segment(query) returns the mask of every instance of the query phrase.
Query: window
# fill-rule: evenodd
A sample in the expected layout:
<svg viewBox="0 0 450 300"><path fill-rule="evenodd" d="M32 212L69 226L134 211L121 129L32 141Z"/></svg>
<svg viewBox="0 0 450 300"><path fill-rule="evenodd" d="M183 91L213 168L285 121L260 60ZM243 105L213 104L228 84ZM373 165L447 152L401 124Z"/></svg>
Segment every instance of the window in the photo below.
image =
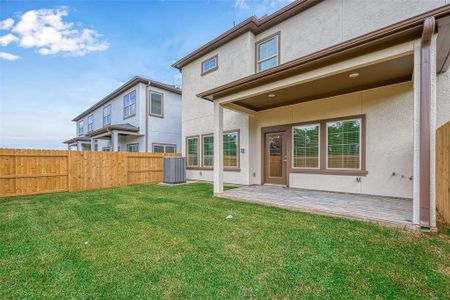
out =
<svg viewBox="0 0 450 300"><path fill-rule="evenodd" d="M199 157L199 151L198 153L199 147L199 138L197 137L189 137L191 138L187 138L186 142L187 146L186 145L187 151L187 166L190 167L198 167L199 165L198 159Z"/></svg>
<svg viewBox="0 0 450 300"><path fill-rule="evenodd" d="M153 152L158 153L176 153L176 145L168 144L153 144Z"/></svg>
<svg viewBox="0 0 450 300"><path fill-rule="evenodd" d="M292 134L293 136L293 168L319 168L319 138L320 124L312 124L310 125L294 126Z"/></svg>
<svg viewBox="0 0 450 300"><path fill-rule="evenodd" d="M224 160L224 167L238 167L238 154L239 148L238 150L239 145L238 138L238 134L237 130L232 132L224 133L223 138L223 146L224 154L223 152Z"/></svg>
<svg viewBox="0 0 450 300"><path fill-rule="evenodd" d="M223 145L224 167L229 168L239 168L239 131L231 131L224 133L223 138ZM211 133L202 137L202 163L203 167L209 168L213 167L214 163L214 137Z"/></svg>
<svg viewBox="0 0 450 300"><path fill-rule="evenodd" d="M87 123L88 127L88 132L89 132L93 131L94 119L94 115L90 115L90 117L89 115L87 121L88 125Z"/></svg>
<svg viewBox="0 0 450 300"><path fill-rule="evenodd" d="M84 120L82 120L78 122L78 135L80 136L84 134Z"/></svg>
<svg viewBox="0 0 450 300"><path fill-rule="evenodd" d="M137 143L133 143L135 144L127 144L127 152L139 152L139 144Z"/></svg>
<svg viewBox="0 0 450 300"><path fill-rule="evenodd" d="M151 92L150 101L150 115L159 117L163 117L163 95L160 93L155 92Z"/></svg>
<svg viewBox="0 0 450 300"><path fill-rule="evenodd" d="M98 151L98 140L94 140L94 151Z"/></svg>
<svg viewBox="0 0 450 300"><path fill-rule="evenodd" d="M256 50L256 54L257 72L263 71L270 68L277 66L279 63L279 33L276 34L265 39L261 41L256 44L257 49Z"/></svg>
<svg viewBox="0 0 450 300"><path fill-rule="evenodd" d="M106 126L111 124L111 105L109 105L103 108L103 126Z"/></svg>
<svg viewBox="0 0 450 300"><path fill-rule="evenodd" d="M208 136L203 136L203 153L202 151L203 158L203 162L202 162L204 167L213 167L214 161L214 139L213 135L206 135Z"/></svg>
<svg viewBox="0 0 450 300"><path fill-rule="evenodd" d="M205 74L209 73L218 69L218 57L217 55L215 56L210 58L202 62L201 66L202 70L201 71L201 75L205 75Z"/></svg>
<svg viewBox="0 0 450 300"><path fill-rule="evenodd" d="M331 122L327 122L327 168L332 169L360 169L360 159L361 129L361 119L357 119L353 120L347 120Z"/></svg>
<svg viewBox="0 0 450 300"><path fill-rule="evenodd" d="M124 96L124 118L127 118L135 115L136 113L136 91L133 91L128 94Z"/></svg>

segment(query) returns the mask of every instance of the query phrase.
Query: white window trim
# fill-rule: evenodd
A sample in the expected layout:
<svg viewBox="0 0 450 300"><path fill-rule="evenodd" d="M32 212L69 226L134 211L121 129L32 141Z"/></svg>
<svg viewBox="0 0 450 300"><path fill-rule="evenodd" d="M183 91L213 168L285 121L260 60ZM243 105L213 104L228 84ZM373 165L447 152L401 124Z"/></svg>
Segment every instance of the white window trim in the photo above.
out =
<svg viewBox="0 0 450 300"><path fill-rule="evenodd" d="M149 115L152 116L162 118L164 118L164 95L163 93L152 90L150 90L149 93L150 93L149 102ZM153 113L152 110L152 94L157 94L161 96L161 114Z"/></svg>
<svg viewBox="0 0 450 300"><path fill-rule="evenodd" d="M291 149L292 157L292 166L291 164L292 169L305 170L317 170L321 168L321 146L320 148L321 142L321 136L320 131L321 133L321 128L320 123L310 123L312 124L293 125L292 128L292 139L291 143L292 145ZM300 127L315 126L313 125L317 125L318 127L319 132L318 137L318 167L295 167L294 164L294 129Z"/></svg>
<svg viewBox="0 0 450 300"><path fill-rule="evenodd" d="M362 153L361 149L362 137L362 119L360 118L352 118L350 119L345 119L334 121L327 121L325 125L326 127L326 169L329 170L334 170L353 171L358 171L362 170ZM331 123L342 122L351 121L355 121L355 120L359 121L360 128L359 133L359 167L358 169L354 168L329 168L328 165L328 124Z"/></svg>
<svg viewBox="0 0 450 300"><path fill-rule="evenodd" d="M164 148L164 152L162 153L171 153L173 152L166 152L166 147L174 147L174 151L173 153L176 153L177 149L177 145L175 144L156 143L153 143L152 146L152 152L155 152L155 146L159 146Z"/></svg>
<svg viewBox="0 0 450 300"><path fill-rule="evenodd" d="M132 117L136 115L137 105L137 95L136 90L134 90L128 93L123 96L123 119L126 119ZM125 105L125 97L130 96L133 92L135 96L135 98L134 103L131 103L131 102L127 105ZM125 110L128 106L130 108L129 111L131 114L131 106L134 104L135 108L135 112L133 114L125 115Z"/></svg>
<svg viewBox="0 0 450 300"><path fill-rule="evenodd" d="M126 148L127 152L139 152L139 143L129 143L131 144L126 144ZM137 146L137 151L129 151L129 147L130 147L132 146Z"/></svg>
<svg viewBox="0 0 450 300"><path fill-rule="evenodd" d="M103 108L102 112L103 120L103 127L110 125L112 121L112 108L110 103L109 105L108 105L104 107ZM105 117L107 117L108 115L105 116L105 111L108 107L110 108L110 112L109 114L110 118L108 119L110 119L109 123L105 123Z"/></svg>
<svg viewBox="0 0 450 300"><path fill-rule="evenodd" d="M256 43L256 55L255 59L256 63L256 73L261 72L260 68L260 64L276 57L277 58L277 62L275 66L274 67L278 66L280 63L279 53L280 51L280 33L278 32L270 36L269 36ZM266 58L259 60L258 59L260 51L260 49L259 51L261 45L270 41L274 39L276 39L276 54ZM264 71L270 69L269 67L268 69L262 70Z"/></svg>
<svg viewBox="0 0 450 300"><path fill-rule="evenodd" d="M84 135L84 120L80 120L78 123L78 136Z"/></svg>
<svg viewBox="0 0 450 300"><path fill-rule="evenodd" d="M88 126L87 131L88 133L93 131L94 123L94 114L92 114L88 116L87 121L87 126L88 124L87 128ZM93 121L91 122L90 123L90 118Z"/></svg>

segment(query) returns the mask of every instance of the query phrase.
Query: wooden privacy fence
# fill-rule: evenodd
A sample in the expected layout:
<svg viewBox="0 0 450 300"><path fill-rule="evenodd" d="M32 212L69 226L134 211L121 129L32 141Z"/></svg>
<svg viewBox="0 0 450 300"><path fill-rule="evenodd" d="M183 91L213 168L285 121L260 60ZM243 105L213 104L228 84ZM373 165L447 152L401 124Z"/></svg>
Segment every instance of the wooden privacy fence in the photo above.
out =
<svg viewBox="0 0 450 300"><path fill-rule="evenodd" d="M178 156L179 154L112 152L73 151L51 150L5 149L0 149L0 197L4 197L70 191L78 191L123 186L134 184L158 182L162 181L163 173L163 156Z"/></svg>
<svg viewBox="0 0 450 300"><path fill-rule="evenodd" d="M441 218L448 224L450 224L450 122L448 122L439 128L436 133L436 201L438 213Z"/></svg>

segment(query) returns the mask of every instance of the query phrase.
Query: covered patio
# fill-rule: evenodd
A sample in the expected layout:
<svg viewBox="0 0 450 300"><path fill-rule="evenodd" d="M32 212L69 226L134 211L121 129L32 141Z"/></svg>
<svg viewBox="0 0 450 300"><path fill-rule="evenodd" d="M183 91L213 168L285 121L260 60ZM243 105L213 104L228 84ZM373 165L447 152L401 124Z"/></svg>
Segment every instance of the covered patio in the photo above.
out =
<svg viewBox="0 0 450 300"><path fill-rule="evenodd" d="M413 226L431 230L436 226L434 169L436 110L436 75L447 70L450 44L446 42L450 32L450 19L443 17L446 11L439 11L401 22L360 37L203 92L196 96L214 103L214 193L218 196L302 210L395 224L401 226ZM249 149L250 159L248 175L252 184L278 184L283 186L253 186L224 192L223 134L224 130L224 108L249 116ZM355 160L353 167L333 166L334 152L328 141L332 141L332 135L328 135L328 127L345 119L349 122L355 122L359 138L354 150L335 154L342 156L342 161ZM313 124L317 131L314 145L318 150L313 158L317 162L312 166L294 167L293 126ZM382 92L372 98L380 101L367 102L361 97L344 109L343 103L358 93L402 85L409 86L404 98L409 100L396 107L391 105L396 101L396 92L391 92L389 100L382 103ZM399 132L399 128L405 128L405 135L410 137L407 143L400 144L401 137L385 134ZM360 194L343 194L292 189L291 187ZM377 168L394 155L399 157L394 163ZM315 111L297 108L307 102L310 108L319 103ZM400 191L394 183L396 178L401 178L404 190ZM334 102L327 102L323 100L343 95L350 95ZM414 200L372 196L366 194L410 198ZM366 189L362 186L371 180L372 187ZM384 124L393 124L390 128L380 130ZM377 158L382 151L385 155L383 159ZM369 129L366 136L366 118ZM305 154L305 161L312 158ZM383 149L395 149L389 153ZM399 154L407 149L406 155ZM409 159L396 164L406 157Z"/></svg>
<svg viewBox="0 0 450 300"><path fill-rule="evenodd" d="M356 194L350 194L300 189L271 185L256 186L245 186L225 191L218 196L229 199L255 203L293 210L347 218L372 222L384 225L410 229L416 229L412 222L413 212L413 203L412 199L386 197Z"/></svg>
<svg viewBox="0 0 450 300"><path fill-rule="evenodd" d="M139 132L139 127L134 126L128 123L124 124L109 125L89 133L88 134L92 144L91 148L95 150L94 140L101 139L105 139L110 141L110 151L116 152L120 151L119 146L119 142L120 137L126 137L130 136L137 137L143 136Z"/></svg>

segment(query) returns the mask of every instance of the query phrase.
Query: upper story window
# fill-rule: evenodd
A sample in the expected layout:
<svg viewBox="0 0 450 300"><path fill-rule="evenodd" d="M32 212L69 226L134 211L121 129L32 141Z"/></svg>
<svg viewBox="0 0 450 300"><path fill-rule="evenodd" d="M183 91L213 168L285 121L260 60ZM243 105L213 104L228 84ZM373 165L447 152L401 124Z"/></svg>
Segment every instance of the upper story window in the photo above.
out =
<svg viewBox="0 0 450 300"><path fill-rule="evenodd" d="M273 67L277 66L279 63L279 33L277 33L268 37L256 43L256 63L257 73Z"/></svg>
<svg viewBox="0 0 450 300"><path fill-rule="evenodd" d="M124 118L130 117L135 115L136 113L136 92L135 90L124 96Z"/></svg>
<svg viewBox="0 0 450 300"><path fill-rule="evenodd" d="M205 75L205 74L209 73L218 69L218 55L216 55L202 62L201 67L201 75Z"/></svg>
<svg viewBox="0 0 450 300"><path fill-rule="evenodd" d="M80 136L84 134L84 120L80 120L78 123L78 135Z"/></svg>
<svg viewBox="0 0 450 300"><path fill-rule="evenodd" d="M103 108L103 126L106 126L111 124L111 105L109 105Z"/></svg>
<svg viewBox="0 0 450 300"><path fill-rule="evenodd" d="M163 100L163 94L152 91L150 93L150 110L149 114L153 116L160 117L162 118L164 114L163 109L164 105Z"/></svg>
<svg viewBox="0 0 450 300"><path fill-rule="evenodd" d="M93 131L94 121L94 115L89 115L91 116L88 116L87 122L88 128L88 132L89 132Z"/></svg>

